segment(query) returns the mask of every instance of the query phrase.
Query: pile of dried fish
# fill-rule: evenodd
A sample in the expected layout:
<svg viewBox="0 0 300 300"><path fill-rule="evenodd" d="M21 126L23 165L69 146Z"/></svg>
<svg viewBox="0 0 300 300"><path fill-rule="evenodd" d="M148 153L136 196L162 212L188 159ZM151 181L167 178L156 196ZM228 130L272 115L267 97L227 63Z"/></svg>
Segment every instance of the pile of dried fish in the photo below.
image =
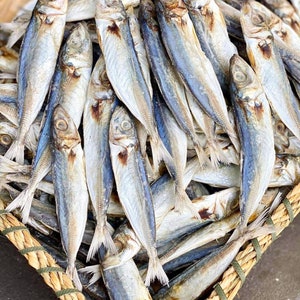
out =
<svg viewBox="0 0 300 300"><path fill-rule="evenodd" d="M29 225L51 254L65 267L78 289L82 289L93 298L108 299L192 299L205 296L205 292L227 268L245 242L258 236L273 232L274 228L263 224L266 217L279 203L286 188L297 184L300 174L300 45L299 2L289 1L153 0L93 0L39 0L30 2L11 23L0 23L0 182L1 196L8 202L7 210L15 212ZM94 274L88 285L87 278L89 272Z"/></svg>

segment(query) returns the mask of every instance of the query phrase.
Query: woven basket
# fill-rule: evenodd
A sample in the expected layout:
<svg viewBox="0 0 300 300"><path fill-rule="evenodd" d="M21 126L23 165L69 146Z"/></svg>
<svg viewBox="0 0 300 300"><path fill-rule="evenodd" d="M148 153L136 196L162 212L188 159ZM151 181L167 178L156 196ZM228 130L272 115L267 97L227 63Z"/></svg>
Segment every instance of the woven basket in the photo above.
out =
<svg viewBox="0 0 300 300"><path fill-rule="evenodd" d="M42 276L46 284L52 288L58 298L66 300L71 299L84 299L84 295L75 288L71 280L64 272L64 271L46 251L36 239L32 237L28 229L12 214L5 211L4 203L0 197L0 232L10 240L28 261L29 265L36 269L38 273ZM244 282L247 275L261 257L261 256L276 238L276 234L270 234L253 240L243 251L240 251L231 265L224 273L220 282L215 285L211 294L207 299L212 300L218 300L233 299L238 292ZM280 228L277 232L278 236L282 230L289 225L300 211L300 184L298 184L286 197L266 222Z"/></svg>
<svg viewBox="0 0 300 300"><path fill-rule="evenodd" d="M28 229L12 214L5 211L4 203L0 197L0 230L2 234L8 238L28 261L29 265L36 269L38 273L42 276L46 284L52 288L58 298L66 300L73 299L85 299L84 295L77 290L74 286L71 279L64 273L64 271L46 251L36 239L32 237ZM254 240L242 251L240 251L231 265L223 274L222 278L218 283L214 285L213 290L207 299L212 300L229 300L233 299L241 287L250 271L261 257L261 256L276 238L275 234L260 237ZM280 227L278 234L293 221L294 217L300 212L300 184L298 184L287 196L266 222ZM12 20L16 13L28 0L16 0L14 1L0 0L0 22L6 22Z"/></svg>

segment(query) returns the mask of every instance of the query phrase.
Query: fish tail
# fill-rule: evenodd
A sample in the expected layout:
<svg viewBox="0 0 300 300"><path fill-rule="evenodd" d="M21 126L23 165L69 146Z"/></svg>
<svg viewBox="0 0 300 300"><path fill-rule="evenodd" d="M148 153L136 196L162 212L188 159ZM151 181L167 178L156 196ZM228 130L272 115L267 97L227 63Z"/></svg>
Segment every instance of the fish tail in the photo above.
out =
<svg viewBox="0 0 300 300"><path fill-rule="evenodd" d="M276 231L275 227L271 225L263 225L269 213L269 209L265 209L258 218L254 221L247 227L247 225L242 223L236 228L227 243L231 241L233 241L242 236L245 240L246 241L257 237L262 235L266 235L272 233Z"/></svg>
<svg viewBox="0 0 300 300"><path fill-rule="evenodd" d="M80 291L82 291L82 284L79 278L77 270L74 263L70 264L69 262L67 269L66 270L66 274L70 276L70 277L73 281L76 288Z"/></svg>
<svg viewBox="0 0 300 300"><path fill-rule="evenodd" d="M152 255L149 255L149 262L145 283L146 286L150 286L151 281L152 281L156 278L159 280L162 285L168 285L169 281L169 280L163 268L157 255L157 252L155 248L153 248L152 251Z"/></svg>
<svg viewBox="0 0 300 300"><path fill-rule="evenodd" d="M11 160L15 159L15 161L22 165L24 164L24 147L25 149L24 143L16 139L11 145L9 149L7 151L4 156L9 159Z"/></svg>
<svg viewBox="0 0 300 300"><path fill-rule="evenodd" d="M239 140L237 136L234 132L231 133L230 131L228 134L231 141L233 145L237 152L238 154L240 151L240 144Z"/></svg>
<svg viewBox="0 0 300 300"><path fill-rule="evenodd" d="M209 153L212 166L217 170L221 162L225 164L229 164L229 160L228 159L224 154L222 149L218 142L214 140L210 140L209 142L208 140L208 151Z"/></svg>
<svg viewBox="0 0 300 300"><path fill-rule="evenodd" d="M22 213L22 222L26 224L28 222L31 206L34 195L35 188L29 187L28 187L22 191L6 208L7 211L11 211L17 209L15 208L20 208L20 209Z"/></svg>
<svg viewBox="0 0 300 300"><path fill-rule="evenodd" d="M159 169L159 163L162 161L164 161L167 167L168 166L174 166L174 162L172 157L168 151L165 147L163 143L159 138L158 135L150 138L151 150L152 148L153 165L154 173L157 173Z"/></svg>
<svg viewBox="0 0 300 300"><path fill-rule="evenodd" d="M95 255L102 244L104 244L105 248L107 248L110 252L114 254L118 252L110 234L108 226L104 225L104 226L97 224L96 228L95 229L93 237L87 256L86 261L88 262Z"/></svg>
<svg viewBox="0 0 300 300"><path fill-rule="evenodd" d="M203 167L207 165L210 165L210 162L205 152L201 146L198 142L194 142L194 146L198 159L199 159L200 167Z"/></svg>
<svg viewBox="0 0 300 300"><path fill-rule="evenodd" d="M184 209L188 209L193 215L193 217L200 220L201 218L198 212L195 208L193 204L186 193L183 187L177 184L175 184L175 195L177 195L175 199L175 210L181 213L182 211L183 213Z"/></svg>
<svg viewBox="0 0 300 300"><path fill-rule="evenodd" d="M116 255L107 256L102 262L103 271L104 270L106 270L114 268L119 266L126 262L121 260L120 254L116 254Z"/></svg>
<svg viewBox="0 0 300 300"><path fill-rule="evenodd" d="M93 284L101 278L101 269L100 264L95 265L89 266L82 268L77 271L81 273L91 274L92 276L90 280L89 281L87 286L89 286Z"/></svg>

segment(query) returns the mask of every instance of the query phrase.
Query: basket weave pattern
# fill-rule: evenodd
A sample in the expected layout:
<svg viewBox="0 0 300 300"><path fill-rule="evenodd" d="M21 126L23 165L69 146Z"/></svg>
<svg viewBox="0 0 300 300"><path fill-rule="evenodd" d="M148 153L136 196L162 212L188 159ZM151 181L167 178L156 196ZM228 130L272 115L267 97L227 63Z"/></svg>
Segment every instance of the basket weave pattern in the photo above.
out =
<svg viewBox="0 0 300 300"><path fill-rule="evenodd" d="M300 212L300 184L298 184L287 196L273 213L271 217L267 221L267 223L275 225L277 230L277 236L275 234L271 235L262 236L255 239L243 250L239 252L231 266L224 272L221 280L214 286L214 290L207 299L212 300L229 300L234 299L239 290L250 271L258 261L262 253L264 253L274 240L293 220L296 215Z"/></svg>

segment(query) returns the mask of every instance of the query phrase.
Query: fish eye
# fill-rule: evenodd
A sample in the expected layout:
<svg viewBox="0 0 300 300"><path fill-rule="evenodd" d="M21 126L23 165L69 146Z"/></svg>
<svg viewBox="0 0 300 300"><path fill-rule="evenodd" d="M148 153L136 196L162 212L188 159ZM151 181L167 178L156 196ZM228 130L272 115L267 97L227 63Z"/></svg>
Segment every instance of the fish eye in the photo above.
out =
<svg viewBox="0 0 300 300"><path fill-rule="evenodd" d="M279 121L276 126L277 131L282 132L286 131L285 130L285 125L281 122Z"/></svg>
<svg viewBox="0 0 300 300"><path fill-rule="evenodd" d="M56 129L60 130L61 131L66 131L68 129L68 125L66 121L61 119L60 119L56 121L55 125Z"/></svg>
<svg viewBox="0 0 300 300"><path fill-rule="evenodd" d="M262 25L260 24L264 23L265 19L263 15L260 13L255 12L257 13L253 14L251 19L253 24L258 25Z"/></svg>
<svg viewBox="0 0 300 300"><path fill-rule="evenodd" d="M233 76L235 81L240 82L245 82L247 79L247 75L244 73L240 71L235 71L237 72L234 72Z"/></svg>
<svg viewBox="0 0 300 300"><path fill-rule="evenodd" d="M11 144L12 142L12 137L10 135L6 134L2 134L0 137L0 142L2 145L7 146Z"/></svg>
<svg viewBox="0 0 300 300"><path fill-rule="evenodd" d="M124 130L128 130L132 128L132 124L128 121L123 121L121 124L121 128Z"/></svg>

